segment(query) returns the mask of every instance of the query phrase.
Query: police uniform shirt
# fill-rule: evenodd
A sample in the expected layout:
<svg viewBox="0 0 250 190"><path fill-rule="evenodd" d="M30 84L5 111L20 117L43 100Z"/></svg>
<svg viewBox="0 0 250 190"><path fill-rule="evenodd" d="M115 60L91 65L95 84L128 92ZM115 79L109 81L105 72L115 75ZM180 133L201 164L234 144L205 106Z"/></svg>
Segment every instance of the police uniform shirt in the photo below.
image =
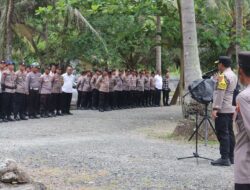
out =
<svg viewBox="0 0 250 190"><path fill-rule="evenodd" d="M235 163L234 167L235 177L235 183L238 184L250 184L250 85L238 95L236 100L237 104L236 112L237 112L236 122L237 128L235 152Z"/></svg>
<svg viewBox="0 0 250 190"><path fill-rule="evenodd" d="M137 79L137 88L136 86L137 91L144 91L144 82L145 80L143 76L140 77L140 75Z"/></svg>
<svg viewBox="0 0 250 190"><path fill-rule="evenodd" d="M236 87L237 83L237 77L231 69L232 68L227 68L223 73L218 76L216 84L216 90L214 91L213 100L213 109L217 109L219 113L233 113L235 112L235 108L232 104L233 100L233 93Z"/></svg>
<svg viewBox="0 0 250 190"><path fill-rule="evenodd" d="M107 92L105 93L109 92L109 76L105 76L104 78L104 76L100 76L97 81L97 85L99 86L99 91L102 92Z"/></svg>
<svg viewBox="0 0 250 190"><path fill-rule="evenodd" d="M53 77L49 74L43 74L40 79L41 83L41 89L40 93L43 94L51 94L52 88L52 81Z"/></svg>
<svg viewBox="0 0 250 190"><path fill-rule="evenodd" d="M119 76L115 76L115 82L114 91L122 91L123 89L123 82L121 77Z"/></svg>
<svg viewBox="0 0 250 190"><path fill-rule="evenodd" d="M136 90L137 82L137 77L132 75L130 79L130 90L135 91Z"/></svg>
<svg viewBox="0 0 250 190"><path fill-rule="evenodd" d="M26 91L28 94L29 90L40 90L41 84L40 80L41 74L42 73L36 72L38 73L31 72L27 74L26 80L25 85L26 83Z"/></svg>
<svg viewBox="0 0 250 190"><path fill-rule="evenodd" d="M145 79L144 84L144 90L149 91L150 89L150 78L148 77L143 78Z"/></svg>
<svg viewBox="0 0 250 190"><path fill-rule="evenodd" d="M62 92L61 88L63 84L63 77L60 75L56 73L53 78L52 81L52 93L57 94L61 93Z"/></svg>
<svg viewBox="0 0 250 190"><path fill-rule="evenodd" d="M16 72L16 92L19 93L24 94L26 93L25 86L25 82L27 74L26 71L23 71L23 72L19 70L19 71Z"/></svg>
<svg viewBox="0 0 250 190"><path fill-rule="evenodd" d="M83 77L85 76L82 75L78 77L77 82L77 89L78 91L82 91L82 89L83 85L82 87Z"/></svg>
<svg viewBox="0 0 250 190"><path fill-rule="evenodd" d="M15 89L16 83L15 84L16 79L16 75L14 71L5 70L2 74L1 83L5 88L5 92L10 93L15 93Z"/></svg>
<svg viewBox="0 0 250 190"><path fill-rule="evenodd" d="M82 79L81 85L82 87L81 88L83 92L89 92L91 89L91 83L90 85L91 78L90 77L86 75L86 77L85 75Z"/></svg>

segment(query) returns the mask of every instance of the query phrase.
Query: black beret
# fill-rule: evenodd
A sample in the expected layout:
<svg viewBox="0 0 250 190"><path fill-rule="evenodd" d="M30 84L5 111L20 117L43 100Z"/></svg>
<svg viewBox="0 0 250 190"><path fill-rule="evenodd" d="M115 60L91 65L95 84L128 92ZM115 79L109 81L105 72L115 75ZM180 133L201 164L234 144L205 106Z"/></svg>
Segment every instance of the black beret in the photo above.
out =
<svg viewBox="0 0 250 190"><path fill-rule="evenodd" d="M5 64L7 63L3 60L2 59L1 64Z"/></svg>
<svg viewBox="0 0 250 190"><path fill-rule="evenodd" d="M242 67L246 68L250 68L250 51L244 51L246 52L241 52L238 54L239 62L239 66Z"/></svg>
<svg viewBox="0 0 250 190"><path fill-rule="evenodd" d="M220 56L218 61L215 63L220 63L224 65L226 67L230 67L232 62L231 63L231 58L227 56Z"/></svg>

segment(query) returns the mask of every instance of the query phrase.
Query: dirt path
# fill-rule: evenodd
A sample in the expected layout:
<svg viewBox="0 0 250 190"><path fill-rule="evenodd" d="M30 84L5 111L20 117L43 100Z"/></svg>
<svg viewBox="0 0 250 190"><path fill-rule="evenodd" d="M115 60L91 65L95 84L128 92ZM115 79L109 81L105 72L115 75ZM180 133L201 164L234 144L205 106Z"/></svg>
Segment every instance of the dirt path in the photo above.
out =
<svg viewBox="0 0 250 190"><path fill-rule="evenodd" d="M172 131L177 122L181 116L181 111L180 107L175 106L168 108L152 108L128 110L124 110L112 112L102 113L91 111L75 111L73 116L58 117L50 119L32 120L25 122L20 122L0 124L0 156L2 160L9 158L15 159L23 166L29 170L35 179L44 183L52 190L64 190L107 189L118 190L122 189L127 190L153 190L157 189L176 190L216 190L228 190L232 189L233 183L233 168L215 168L211 166L208 161L200 161L198 166L195 160L177 161L177 157L184 156L188 156L193 153L194 146L185 142L180 142L167 139L168 133ZM213 158L218 158L218 153L217 147L205 147L201 145L201 154Z"/></svg>

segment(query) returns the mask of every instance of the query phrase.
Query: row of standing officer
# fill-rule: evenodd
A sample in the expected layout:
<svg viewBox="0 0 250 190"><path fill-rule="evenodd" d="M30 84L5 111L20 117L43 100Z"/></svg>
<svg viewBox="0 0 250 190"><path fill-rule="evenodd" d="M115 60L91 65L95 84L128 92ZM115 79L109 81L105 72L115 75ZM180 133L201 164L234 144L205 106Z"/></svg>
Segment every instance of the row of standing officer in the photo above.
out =
<svg viewBox="0 0 250 190"><path fill-rule="evenodd" d="M154 106L160 106L161 95L160 97L158 93L161 93L162 89L158 89L156 85L156 77L159 76L159 73L156 74L142 71L138 73L135 71L109 71L105 70L103 71L97 71L93 74L89 71L82 72L82 74L78 79L77 83L78 97L77 105L78 109L82 109L86 110L91 108L91 109L95 110L99 108L100 111L106 111L119 109L126 108L145 107ZM160 82L165 84L164 90L169 93L164 93L165 95L164 101L164 105L168 105L169 94L170 91L168 86L169 82L169 75L160 80L165 80L168 82Z"/></svg>

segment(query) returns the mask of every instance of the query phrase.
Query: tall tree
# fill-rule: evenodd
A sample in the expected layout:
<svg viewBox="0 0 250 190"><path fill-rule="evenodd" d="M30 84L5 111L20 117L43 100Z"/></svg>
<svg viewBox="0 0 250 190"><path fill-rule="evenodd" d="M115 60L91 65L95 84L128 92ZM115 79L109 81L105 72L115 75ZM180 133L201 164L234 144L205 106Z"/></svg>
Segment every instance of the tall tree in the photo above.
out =
<svg viewBox="0 0 250 190"><path fill-rule="evenodd" d="M12 50L13 36L13 32L12 25L13 21L14 5L14 0L8 0L7 8L6 25L6 57L7 59L11 59L12 57Z"/></svg>
<svg viewBox="0 0 250 190"><path fill-rule="evenodd" d="M180 11L181 15L181 20L183 44L183 51L184 73L184 83L185 89L186 91L188 87L194 80L202 78L201 77L201 71L199 58L198 45L197 39L196 22L195 18L194 1L192 0L179 0Z"/></svg>
<svg viewBox="0 0 250 190"><path fill-rule="evenodd" d="M162 52L161 47L162 49L161 44L161 34L162 36L161 31L162 33L161 24L161 16L156 16L156 24L157 28L156 41L157 44L156 49L156 70L160 72L161 74L162 64L162 58L161 56Z"/></svg>
<svg viewBox="0 0 250 190"><path fill-rule="evenodd" d="M236 61L238 65L238 54L240 50L240 43L242 34L243 22L243 0L235 0L235 9L236 15L235 13L236 17L236 49L235 47L236 51Z"/></svg>

